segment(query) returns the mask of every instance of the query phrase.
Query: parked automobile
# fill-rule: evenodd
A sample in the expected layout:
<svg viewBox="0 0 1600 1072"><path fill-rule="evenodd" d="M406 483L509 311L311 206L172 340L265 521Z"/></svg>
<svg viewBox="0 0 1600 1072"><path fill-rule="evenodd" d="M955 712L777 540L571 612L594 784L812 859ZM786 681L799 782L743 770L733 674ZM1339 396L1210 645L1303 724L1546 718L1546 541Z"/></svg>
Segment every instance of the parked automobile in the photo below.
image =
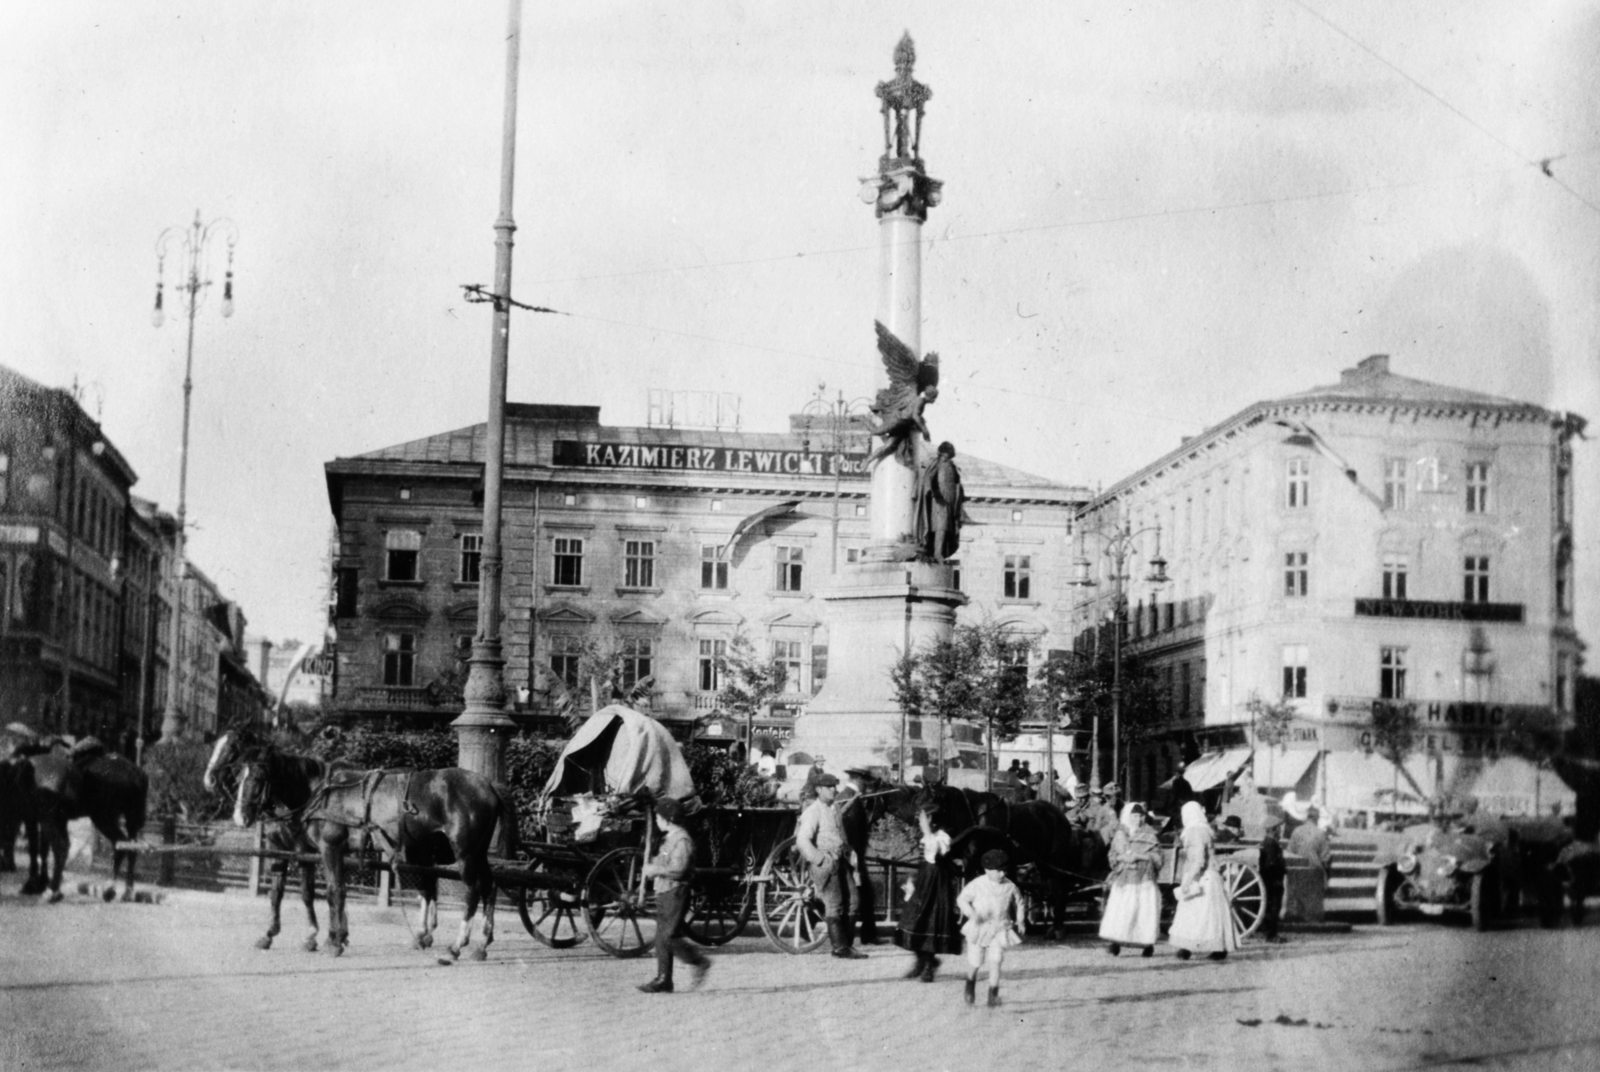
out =
<svg viewBox="0 0 1600 1072"><path fill-rule="evenodd" d="M1475 815L1440 816L1427 823L1406 828L1393 846L1377 855L1379 869L1375 892L1377 920L1381 926L1393 923L1404 915L1413 913L1428 916L1467 914L1476 930L1485 930L1497 920L1515 915L1520 902L1521 874L1517 834L1504 822Z"/></svg>

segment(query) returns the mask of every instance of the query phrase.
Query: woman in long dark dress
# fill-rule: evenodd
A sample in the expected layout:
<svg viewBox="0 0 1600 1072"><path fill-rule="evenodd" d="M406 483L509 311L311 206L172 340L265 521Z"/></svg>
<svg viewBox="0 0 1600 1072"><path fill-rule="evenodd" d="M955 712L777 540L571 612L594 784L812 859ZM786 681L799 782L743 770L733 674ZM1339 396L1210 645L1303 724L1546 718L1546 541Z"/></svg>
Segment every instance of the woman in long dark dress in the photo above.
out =
<svg viewBox="0 0 1600 1072"><path fill-rule="evenodd" d="M895 937L895 943L916 954L916 962L905 978L919 978L924 982L933 983L939 963L938 953L961 953L963 941L955 905L957 886L953 862L948 858L952 838L939 827L930 809L923 809L918 812L923 857L919 867L912 893L903 911Z"/></svg>

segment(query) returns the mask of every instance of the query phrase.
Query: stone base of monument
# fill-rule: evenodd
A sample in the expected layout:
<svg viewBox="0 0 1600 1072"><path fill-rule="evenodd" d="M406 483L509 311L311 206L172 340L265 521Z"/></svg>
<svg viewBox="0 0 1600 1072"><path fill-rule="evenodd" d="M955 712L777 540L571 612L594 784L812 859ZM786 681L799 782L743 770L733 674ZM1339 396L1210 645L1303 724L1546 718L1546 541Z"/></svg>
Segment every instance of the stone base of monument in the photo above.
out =
<svg viewBox="0 0 1600 1072"><path fill-rule="evenodd" d="M785 756L791 784L803 784L810 764L820 755L827 771L843 775L849 769L865 769L887 778L897 778L903 755L908 765L913 747L926 748L932 741L910 739L914 728L904 724L891 673L904 652L918 650L950 635L956 611L967 599L954 585L953 566L926 563L876 561L856 564L843 571L836 586L821 593L829 626L829 663L827 681L799 719Z"/></svg>

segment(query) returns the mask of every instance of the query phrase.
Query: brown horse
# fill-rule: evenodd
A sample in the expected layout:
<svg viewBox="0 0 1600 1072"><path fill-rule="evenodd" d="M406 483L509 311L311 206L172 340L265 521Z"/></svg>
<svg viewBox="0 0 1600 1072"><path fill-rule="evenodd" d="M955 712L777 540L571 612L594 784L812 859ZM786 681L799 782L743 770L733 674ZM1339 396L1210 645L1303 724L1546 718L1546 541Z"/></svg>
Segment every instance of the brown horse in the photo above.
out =
<svg viewBox="0 0 1600 1072"><path fill-rule="evenodd" d="M319 784L297 814L322 854L328 885L328 952L338 956L348 944L344 855L352 830L377 833L387 845L390 857L418 868L417 886L422 900L422 930L413 943L418 948L430 948L437 923L437 876L430 870L444 864L459 863L461 879L466 887L466 905L457 941L448 948L454 957L470 946L472 919L483 906L483 946L469 951L472 959L484 959L493 940L495 889L488 854L501 823L514 852L516 818L513 805L484 776L456 768L423 771L395 770L333 772ZM283 777L283 768L257 756L244 762L234 819L248 826L277 793L272 778Z"/></svg>
<svg viewBox="0 0 1600 1072"><path fill-rule="evenodd" d="M24 815L30 850L30 877L21 892L32 895L49 890L49 903L61 901L60 883L69 845L68 822L88 816L97 830L116 845L136 840L145 821L148 778L133 762L109 752L94 738L86 738L73 747L53 738L19 750L31 770L31 791ZM102 893L107 902L114 898L117 873L125 872L123 900L132 900L137 850L117 847L113 853L112 883Z"/></svg>
<svg viewBox="0 0 1600 1072"><path fill-rule="evenodd" d="M272 796L259 811L264 821L264 842L273 851L305 856L321 852L318 843L299 814L331 772L348 769L313 756L282 750L272 743L233 731L219 736L202 779L207 790L238 795L238 773L248 757L271 768L264 782L271 787ZM281 908L290 860L284 855L270 861L271 882L269 888L270 917L267 932L255 942L257 949L268 950L281 930ZM315 906L316 884L316 863L303 859L297 862L300 875L300 891L310 928L301 945L308 952L317 951L319 925Z"/></svg>

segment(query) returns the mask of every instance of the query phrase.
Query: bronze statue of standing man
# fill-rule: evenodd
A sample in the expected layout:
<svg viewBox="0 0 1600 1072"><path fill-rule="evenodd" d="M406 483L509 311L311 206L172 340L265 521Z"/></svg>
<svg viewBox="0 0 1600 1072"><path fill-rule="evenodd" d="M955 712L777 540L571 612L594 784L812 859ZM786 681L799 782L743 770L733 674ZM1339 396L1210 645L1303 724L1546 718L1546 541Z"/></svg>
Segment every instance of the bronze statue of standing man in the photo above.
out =
<svg viewBox="0 0 1600 1072"><path fill-rule="evenodd" d="M959 548L959 529L964 520L963 505L965 498L959 471L954 463L955 449L949 442L941 442L934 458L919 472L915 487L915 536L920 558L936 563L943 563L955 555Z"/></svg>

